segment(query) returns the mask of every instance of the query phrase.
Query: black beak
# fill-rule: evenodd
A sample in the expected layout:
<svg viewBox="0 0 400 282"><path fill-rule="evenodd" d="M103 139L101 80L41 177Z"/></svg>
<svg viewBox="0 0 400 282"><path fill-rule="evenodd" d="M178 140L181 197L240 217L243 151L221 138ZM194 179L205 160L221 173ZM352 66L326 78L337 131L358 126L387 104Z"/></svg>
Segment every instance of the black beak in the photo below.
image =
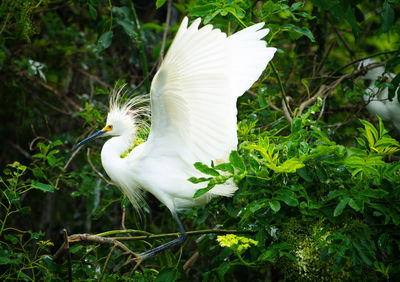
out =
<svg viewBox="0 0 400 282"><path fill-rule="evenodd" d="M102 130L98 132L83 140L76 145L75 144L74 150L78 149L80 147L86 143L93 140L102 135L106 133L107 132L109 131L106 130Z"/></svg>

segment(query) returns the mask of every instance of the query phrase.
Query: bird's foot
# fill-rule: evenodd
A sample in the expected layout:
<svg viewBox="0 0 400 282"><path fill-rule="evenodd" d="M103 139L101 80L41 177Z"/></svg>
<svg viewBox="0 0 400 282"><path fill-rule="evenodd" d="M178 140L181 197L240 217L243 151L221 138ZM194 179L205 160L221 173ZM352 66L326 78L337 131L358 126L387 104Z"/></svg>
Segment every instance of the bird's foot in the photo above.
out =
<svg viewBox="0 0 400 282"><path fill-rule="evenodd" d="M135 257L128 260L124 265L133 264L135 264L134 268L132 269L132 273L133 272L140 266L143 261L152 256L153 255L145 252L144 253L136 254L135 252Z"/></svg>

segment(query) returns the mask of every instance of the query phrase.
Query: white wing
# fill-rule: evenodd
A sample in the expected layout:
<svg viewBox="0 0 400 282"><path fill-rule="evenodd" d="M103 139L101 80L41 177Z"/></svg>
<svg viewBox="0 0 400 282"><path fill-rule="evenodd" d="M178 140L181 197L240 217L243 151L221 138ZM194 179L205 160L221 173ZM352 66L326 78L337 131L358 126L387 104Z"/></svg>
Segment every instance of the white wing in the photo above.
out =
<svg viewBox="0 0 400 282"><path fill-rule="evenodd" d="M199 29L200 19L195 20L192 25L188 28L188 19L185 17L163 63L152 81L151 96L152 121L150 134L147 142L149 151L152 155L173 156L178 156L191 165L195 162L199 161L209 164L211 160L217 160L227 161L230 151L236 149L237 143L237 134L236 103L237 97L243 94L259 77L275 53L276 48L266 48L266 42L261 40L270 30L262 29L263 23L257 24L247 28L228 37L223 32L208 25Z"/></svg>

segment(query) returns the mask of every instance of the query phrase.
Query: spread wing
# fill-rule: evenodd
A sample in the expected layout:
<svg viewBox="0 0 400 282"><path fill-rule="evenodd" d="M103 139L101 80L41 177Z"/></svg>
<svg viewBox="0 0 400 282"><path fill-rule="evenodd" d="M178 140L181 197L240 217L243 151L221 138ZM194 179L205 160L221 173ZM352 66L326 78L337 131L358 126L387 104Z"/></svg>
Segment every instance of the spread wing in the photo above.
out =
<svg viewBox="0 0 400 282"><path fill-rule="evenodd" d="M241 95L257 80L275 53L276 48L266 48L266 42L261 40L270 30L262 29L263 23L257 24L247 28L228 37L223 32L208 25L199 29L200 19L195 20L188 28L188 19L185 17L169 50L160 68L152 81L151 92L151 100L152 120L150 134L147 143L150 154L160 156L174 155L180 157L191 165L198 160L208 164L211 160L227 160L231 151L236 149L237 143L237 120L236 99Z"/></svg>

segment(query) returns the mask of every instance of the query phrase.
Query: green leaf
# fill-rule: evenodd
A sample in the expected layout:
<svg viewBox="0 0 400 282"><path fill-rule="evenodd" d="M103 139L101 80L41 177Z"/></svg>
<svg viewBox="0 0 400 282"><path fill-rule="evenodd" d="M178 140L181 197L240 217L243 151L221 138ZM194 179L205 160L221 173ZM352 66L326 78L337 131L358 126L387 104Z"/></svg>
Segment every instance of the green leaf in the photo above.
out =
<svg viewBox="0 0 400 282"><path fill-rule="evenodd" d="M390 87L389 88L388 93L389 91L389 100L392 100L395 96L397 91L398 96L397 97L399 104L400 102L400 92L399 94L400 86L399 88L400 80L400 73L393 78L391 82L392 86Z"/></svg>
<svg viewBox="0 0 400 282"><path fill-rule="evenodd" d="M121 25L126 34L133 40L134 39L137 37L137 33L135 31L134 26L132 22L126 19L122 20L117 19L119 20L115 21L120 25Z"/></svg>
<svg viewBox="0 0 400 282"><path fill-rule="evenodd" d="M304 27L298 27L292 24L286 24L281 28L291 30L296 32L307 37L313 42L315 42L315 39L312 33L308 28Z"/></svg>
<svg viewBox="0 0 400 282"><path fill-rule="evenodd" d="M336 207L334 211L334 217L339 216L343 211L347 204L349 203L350 199L349 197L345 197L347 198L343 198Z"/></svg>
<svg viewBox="0 0 400 282"><path fill-rule="evenodd" d="M39 182L33 181L31 185L31 188L37 189L45 192L53 192L57 189L56 188L50 185L41 183Z"/></svg>
<svg viewBox="0 0 400 282"><path fill-rule="evenodd" d="M353 245L356 249L359 255L364 262L368 265L372 265L372 260L374 260L373 252L368 248L369 247L364 245L366 244L361 244L355 240L351 242L353 243Z"/></svg>
<svg viewBox="0 0 400 282"><path fill-rule="evenodd" d="M364 125L365 129L365 133L364 135L368 141L371 148L372 147L373 147L375 143L375 141L379 139L378 131L376 129L371 123L365 120L360 120L360 122Z"/></svg>
<svg viewBox="0 0 400 282"><path fill-rule="evenodd" d="M337 254L334 259L332 268L334 272L338 272L342 270L344 267L346 263L346 258L338 254Z"/></svg>
<svg viewBox="0 0 400 282"><path fill-rule="evenodd" d="M225 274L227 273L232 266L232 264L227 262L224 262L222 263L218 266L217 271L216 269L220 281L224 281Z"/></svg>
<svg viewBox="0 0 400 282"><path fill-rule="evenodd" d="M219 176L220 174L215 169L211 168L210 168L206 165L205 165L200 162L196 162L194 165L195 168L201 172L208 175L215 176Z"/></svg>
<svg viewBox="0 0 400 282"><path fill-rule="evenodd" d="M348 8L345 13L345 18L352 28L353 34L356 40L357 41L359 37L360 29L357 23L357 22L354 10L350 8Z"/></svg>
<svg viewBox="0 0 400 282"><path fill-rule="evenodd" d="M113 32L112 31L108 31L108 32L103 33L98 40L97 45L98 52L100 52L106 49L111 45L113 36Z"/></svg>
<svg viewBox="0 0 400 282"><path fill-rule="evenodd" d="M165 268L164 268L159 272L157 277L155 281L158 282L166 282L175 281L178 279L179 275L177 268L167 267Z"/></svg>
<svg viewBox="0 0 400 282"><path fill-rule="evenodd" d="M304 164L299 159L295 158L291 158L291 159L285 161L285 162L278 166L267 166L276 172L281 173L295 173L297 169L304 167Z"/></svg>
<svg viewBox="0 0 400 282"><path fill-rule="evenodd" d="M374 189L368 188L360 192L360 195L371 198L380 199L388 195L388 192L382 189Z"/></svg>
<svg viewBox="0 0 400 282"><path fill-rule="evenodd" d="M166 1L167 0L157 0L156 3L156 8L158 9L164 5Z"/></svg>
<svg viewBox="0 0 400 282"><path fill-rule="evenodd" d="M32 209L28 206L24 206L26 207L23 207L19 209L18 210L19 213L23 215L24 215L28 214L31 210Z"/></svg>
<svg viewBox="0 0 400 282"><path fill-rule="evenodd" d="M94 5L88 4L89 8L89 13L92 19L95 20L97 17L97 10L92 6Z"/></svg>
<svg viewBox="0 0 400 282"><path fill-rule="evenodd" d="M237 151L232 151L229 157L229 160L233 167L237 168L239 171L244 172L246 169L243 159L242 159Z"/></svg>
<svg viewBox="0 0 400 282"><path fill-rule="evenodd" d="M208 192L210 190L215 186L215 183L209 183L207 187L206 188L202 188L196 191L193 197L193 198L197 198Z"/></svg>
<svg viewBox="0 0 400 282"><path fill-rule="evenodd" d="M234 173L234 169L232 165L228 163L224 163L220 164L216 166L214 166L214 169L223 171L230 172L232 174Z"/></svg>
<svg viewBox="0 0 400 282"><path fill-rule="evenodd" d="M396 66L400 64L400 56L398 55L393 57L388 60L385 66L385 72L388 72L393 70Z"/></svg>
<svg viewBox="0 0 400 282"><path fill-rule="evenodd" d="M328 193L328 197L327 199L328 201L336 198L343 195L344 193L344 191L342 190L333 190Z"/></svg>
<svg viewBox="0 0 400 282"><path fill-rule="evenodd" d="M53 166L57 161L56 157L52 156L54 155L49 155L47 158L48 164L51 166Z"/></svg>
<svg viewBox="0 0 400 282"><path fill-rule="evenodd" d="M312 178L308 175L306 167L304 165L304 167L297 169L296 172L298 175L306 181L308 182L312 182Z"/></svg>
<svg viewBox="0 0 400 282"><path fill-rule="evenodd" d="M14 245L18 243L19 241L18 237L15 236L10 234L6 234L5 236L4 234L4 238L9 241L13 244L14 244Z"/></svg>
<svg viewBox="0 0 400 282"><path fill-rule="evenodd" d="M187 180L195 184L203 182L210 180L210 178L206 178L202 177L199 178L191 177Z"/></svg>
<svg viewBox="0 0 400 282"><path fill-rule="evenodd" d="M269 205L271 208L275 213L279 211L281 207L281 206L279 201L274 200L274 201L269 202Z"/></svg>
<svg viewBox="0 0 400 282"><path fill-rule="evenodd" d="M356 211L360 211L361 208L360 207L354 199L350 199L349 203L347 204Z"/></svg>
<svg viewBox="0 0 400 282"><path fill-rule="evenodd" d="M383 5L383 9L381 13L382 19L382 31L384 32L388 32L391 28L393 26L394 20L394 11L388 1L385 1Z"/></svg>
<svg viewBox="0 0 400 282"><path fill-rule="evenodd" d="M282 189L278 191L277 192L278 195L274 198L284 202L289 206L295 207L299 205L298 200L296 195L293 191L285 189Z"/></svg>
<svg viewBox="0 0 400 282"><path fill-rule="evenodd" d="M70 252L74 254L78 252L85 247L81 246L83 245L73 244L75 245L70 246Z"/></svg>

